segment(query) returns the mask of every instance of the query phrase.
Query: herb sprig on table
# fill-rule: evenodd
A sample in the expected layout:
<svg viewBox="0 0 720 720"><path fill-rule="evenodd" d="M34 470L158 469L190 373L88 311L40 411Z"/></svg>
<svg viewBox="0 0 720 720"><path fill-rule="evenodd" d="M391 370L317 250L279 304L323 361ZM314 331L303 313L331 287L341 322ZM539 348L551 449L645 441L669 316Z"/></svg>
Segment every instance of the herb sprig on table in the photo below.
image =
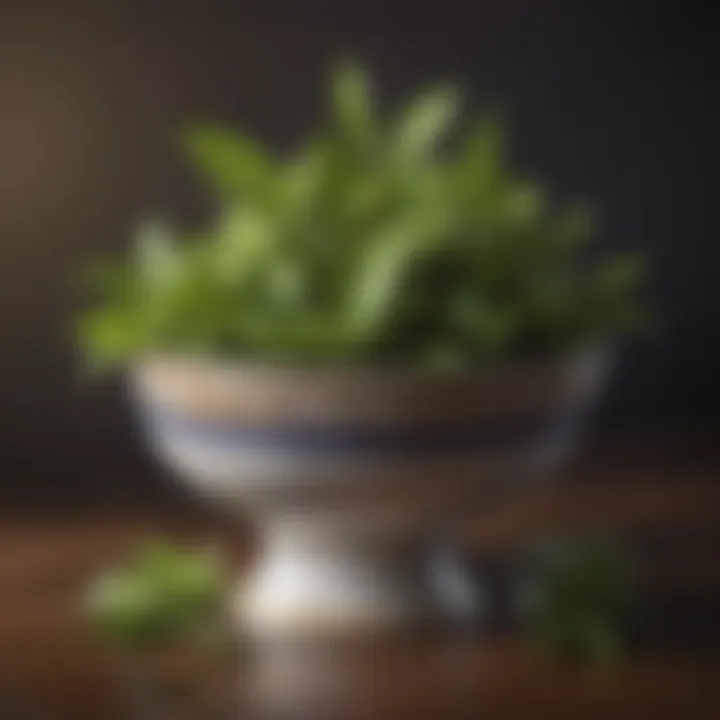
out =
<svg viewBox="0 0 720 720"><path fill-rule="evenodd" d="M86 610L93 626L115 645L128 649L137 649L175 642L204 642L214 635L223 614L227 588L223 563L215 549L186 549L162 539L143 544L125 564L102 572L91 584L86 595Z"/></svg>
<svg viewBox="0 0 720 720"><path fill-rule="evenodd" d="M554 538L537 544L528 555L520 581L518 597L521 619L533 642L564 657L582 660L605 662L617 658L623 650L625 623L634 599L635 587L635 570L627 552L616 543L603 538Z"/></svg>

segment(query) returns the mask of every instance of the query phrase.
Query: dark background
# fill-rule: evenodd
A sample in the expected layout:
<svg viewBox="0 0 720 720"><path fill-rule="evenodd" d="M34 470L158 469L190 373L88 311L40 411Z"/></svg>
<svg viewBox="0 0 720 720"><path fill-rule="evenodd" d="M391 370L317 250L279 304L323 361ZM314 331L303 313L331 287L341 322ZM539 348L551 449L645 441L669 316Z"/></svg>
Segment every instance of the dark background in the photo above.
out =
<svg viewBox="0 0 720 720"><path fill-rule="evenodd" d="M0 2L0 415L0 495L71 497L74 491L98 498L152 491L162 474L143 457L117 383L90 386L76 378L71 331L73 312L81 299L74 281L82 265L105 251L122 249L137 218L159 211L187 220L201 212L202 198L174 152L171 134L181 121L195 117L232 120L281 148L322 118L324 80L331 60L349 55L364 59L378 73L387 99L402 97L433 78L463 79L473 105L502 104L513 118L518 166L548 179L561 194L594 198L605 213L601 242L609 249L638 250L649 255L658 334L624 356L598 424L598 433L658 427L670 432L712 429L720 418L720 287L717 283L718 99L715 60L719 14L710 3L586 2L563 0L414 0L265 0L145 2L34 0Z"/></svg>

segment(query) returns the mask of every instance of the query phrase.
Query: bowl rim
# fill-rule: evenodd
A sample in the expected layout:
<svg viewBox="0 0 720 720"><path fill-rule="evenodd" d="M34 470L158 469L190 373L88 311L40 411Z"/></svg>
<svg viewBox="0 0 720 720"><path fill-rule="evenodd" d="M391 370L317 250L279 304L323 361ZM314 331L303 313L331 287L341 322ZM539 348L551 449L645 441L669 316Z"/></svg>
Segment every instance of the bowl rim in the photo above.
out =
<svg viewBox="0 0 720 720"><path fill-rule="evenodd" d="M295 379L373 380L386 382L391 380L419 382L423 381L462 380L473 381L557 370L564 367L593 366L607 370L616 363L618 352L614 343L605 342L589 344L560 352L531 355L480 365L444 368L405 364L359 364L355 363L315 364L283 363L253 358L244 358L185 351L154 351L139 355L130 363L131 373L150 368L164 368L176 371L186 369L196 373L201 371L212 372L251 374L266 377L291 375Z"/></svg>

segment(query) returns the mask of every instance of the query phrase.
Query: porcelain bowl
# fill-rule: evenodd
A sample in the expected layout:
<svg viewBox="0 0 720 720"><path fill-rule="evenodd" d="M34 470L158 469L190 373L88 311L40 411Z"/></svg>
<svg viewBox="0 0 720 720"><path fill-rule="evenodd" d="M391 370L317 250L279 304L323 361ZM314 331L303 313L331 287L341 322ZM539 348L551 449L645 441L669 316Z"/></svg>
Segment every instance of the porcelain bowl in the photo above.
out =
<svg viewBox="0 0 720 720"><path fill-rule="evenodd" d="M470 509L480 512L488 498L552 470L573 448L583 418L597 396L608 366L606 352L593 352L466 372L381 368L284 368L178 356L143 358L133 367L132 389L150 445L164 463L194 488L232 508L241 508L257 525L265 546L236 600L237 612L245 627L260 635L361 632L404 625L438 614L438 603L429 590L422 560L430 541Z"/></svg>

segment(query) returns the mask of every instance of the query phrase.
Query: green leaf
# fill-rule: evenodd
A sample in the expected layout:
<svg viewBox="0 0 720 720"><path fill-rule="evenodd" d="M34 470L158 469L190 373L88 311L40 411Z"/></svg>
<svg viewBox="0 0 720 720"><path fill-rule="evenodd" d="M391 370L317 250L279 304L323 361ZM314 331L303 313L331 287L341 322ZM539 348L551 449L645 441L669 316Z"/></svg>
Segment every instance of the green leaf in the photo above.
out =
<svg viewBox="0 0 720 720"><path fill-rule="evenodd" d="M420 95L405 109L398 121L391 140L390 151L393 158L402 165L421 161L431 155L445 138L458 118L460 107L460 93L455 86L442 86Z"/></svg>
<svg viewBox="0 0 720 720"><path fill-rule="evenodd" d="M458 144L444 144L459 114L459 93L453 85L440 86L420 94L389 126L378 119L371 78L359 66L346 64L336 70L330 90L333 115L331 126L277 161L245 135L211 126L194 126L183 135L184 149L219 200L209 221L194 234L178 236L161 222L142 227L135 251L96 281L94 310L83 318L79 338L88 358L104 363L128 360L143 350L216 353L228 357L336 362L352 359L356 362L479 366L533 354L563 354L589 342L596 343L640 327L645 309L640 301L643 276L637 262L619 257L607 264L593 259L587 246L593 223L586 205L557 202L541 186L513 174L506 147L505 125L495 113L480 118Z"/></svg>
<svg viewBox="0 0 720 720"><path fill-rule="evenodd" d="M505 127L497 114L489 114L475 123L466 140L459 158L453 179L459 199L475 207L479 205L481 210L486 210L488 205L496 204L498 196L502 195L507 189L506 166Z"/></svg>
<svg viewBox="0 0 720 720"><path fill-rule="evenodd" d="M484 347L488 354L497 355L509 345L518 329L516 319L513 313L504 308L495 307L478 293L460 291L451 299L448 310L448 323L455 331L458 336L466 338L472 342Z"/></svg>
<svg viewBox="0 0 720 720"><path fill-rule="evenodd" d="M241 206L228 211L219 226L215 259L218 275L225 280L240 283L246 280L259 271L262 264L271 262L276 252L276 244L277 236L272 221L268 215L251 206Z"/></svg>
<svg viewBox="0 0 720 720"><path fill-rule="evenodd" d="M444 231L450 226L451 219L441 215L433 217L428 214L418 215L399 219L395 224L387 226L373 238L359 259L351 288L347 307L348 323L352 334L367 340L385 325L397 307L397 298L406 291L408 275L414 262L427 253L443 235Z"/></svg>
<svg viewBox="0 0 720 720"><path fill-rule="evenodd" d="M370 151L376 142L378 131L374 105L374 95L371 78L362 68L355 64L347 62L337 67L332 75L331 86L331 99L333 114L338 126L345 137L349 139L353 146L362 151Z"/></svg>
<svg viewBox="0 0 720 720"><path fill-rule="evenodd" d="M124 312L119 308L105 307L90 309L80 319L78 329L78 339L90 371L97 372L112 368L130 355L144 348L150 340L141 322L133 320L129 312Z"/></svg>
<svg viewBox="0 0 720 720"><path fill-rule="evenodd" d="M141 225L136 235L136 254L138 267L144 281L151 285L159 284L171 281L176 275L179 265L179 258L176 251L174 234L168 225L162 221L154 220Z"/></svg>
<svg viewBox="0 0 720 720"><path fill-rule="evenodd" d="M264 207L272 206L276 199L277 190L276 171L272 162L256 143L237 133L210 126L197 125L188 129L183 133L182 142L186 154L192 161L200 173L208 179L220 196L235 202L240 201L255 203Z"/></svg>
<svg viewBox="0 0 720 720"><path fill-rule="evenodd" d="M299 264L288 259L274 263L269 279L269 293L275 308L282 308L286 310L296 308L303 300L307 279L302 268Z"/></svg>
<svg viewBox="0 0 720 720"><path fill-rule="evenodd" d="M313 142L289 162L280 177L282 204L280 210L290 221L303 222L309 222L322 192L325 190L324 183L329 173L331 157L331 151L328 144L323 142Z"/></svg>
<svg viewBox="0 0 720 720"><path fill-rule="evenodd" d="M519 607L524 621L534 637L554 651L586 660L605 661L615 658L620 651L622 621L630 605L633 591L631 565L625 553L617 546L609 542L595 539L565 539L541 543L531 554L523 579Z"/></svg>
<svg viewBox="0 0 720 720"><path fill-rule="evenodd" d="M92 582L87 591L85 607L92 622L103 630L109 639L126 646L135 647L152 643L185 638L203 630L217 615L225 593L224 567L216 552L206 549L183 549L163 540L145 544L126 565L102 573Z"/></svg>

